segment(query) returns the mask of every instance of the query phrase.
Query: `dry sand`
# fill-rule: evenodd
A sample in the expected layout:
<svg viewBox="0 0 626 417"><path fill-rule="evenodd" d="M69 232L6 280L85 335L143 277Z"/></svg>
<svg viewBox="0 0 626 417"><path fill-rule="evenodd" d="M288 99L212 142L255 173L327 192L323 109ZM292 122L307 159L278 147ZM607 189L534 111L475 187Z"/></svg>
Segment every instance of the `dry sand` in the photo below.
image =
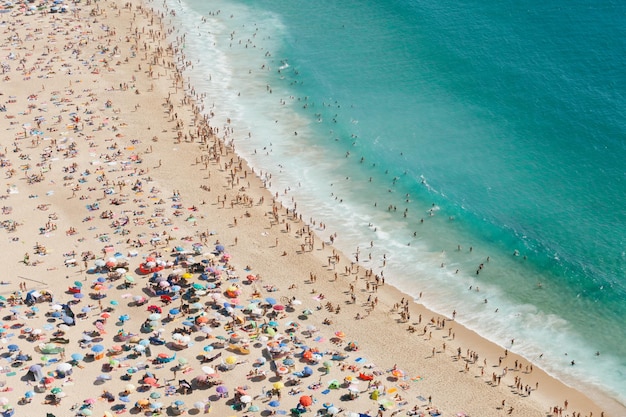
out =
<svg viewBox="0 0 626 417"><path fill-rule="evenodd" d="M406 296L388 285L380 285L355 266L346 275L350 257L334 251L326 231L303 223L274 202L260 180L225 143L227 128L222 126L216 135L199 135L205 126L194 112L193 99L185 95L160 19L137 6L127 8L122 1L80 3L64 14L24 13L19 6L2 15L2 61L8 65L2 75L0 127L3 136L2 163L6 177L2 205L4 268L2 295L10 300L21 287L51 293L54 299L30 306L4 304L2 340L4 392L0 393L19 415L90 413L100 416L117 411L139 413L134 404L141 399L163 403L162 413L175 414L171 404L181 399L188 414L204 413L192 405L203 401L216 416L281 414L296 406L301 395L314 396L306 415L325 412L331 403L343 414L406 415L410 409L424 414L438 409L443 414L541 416L569 402L561 415L624 415L623 407L597 395L595 402L463 327L412 302L402 303ZM173 331L201 314L217 321L209 338L195 326L186 347L177 351L176 359L162 366L151 362L160 354L173 355L170 345L150 345L150 357L135 352L135 344L114 338L120 329L146 339L153 333L140 333L151 303L163 307L165 319L170 308L192 303L179 297L191 283L222 285L198 297L205 311L195 310L158 323L164 339L171 344ZM205 259L221 272L221 278L202 279L194 272L172 304L164 306L157 296L136 307L133 296L149 296L145 289L151 276L138 274L138 267L152 252L172 263L177 245L188 251L202 241L204 250L194 260ZM247 307L258 289L260 304L277 317L255 318L261 334L236 327L236 345L250 351L228 350L232 333L223 304L228 298L223 291L233 284L240 287L233 314L248 323ZM51 316L57 303L70 303L75 314L90 304L92 309L73 326L63 326L65 355L41 355L38 344L51 341L63 320ZM232 355L239 364L212 377L229 390L228 398L218 398L216 387L196 386L193 378L204 374L199 357L223 354L208 365L216 367ZM93 282L108 273L95 271L96 259L106 261L116 253L123 255L136 285L125 289L125 278L107 279L98 292ZM57 375L56 368L74 353L90 355L92 344L129 346L127 351L97 360L79 360L69 378ZM273 371L266 348L282 342L295 363L285 376ZM129 394L127 403L119 399L128 382L138 386L146 370L157 376L159 387ZM354 387L359 398L346 400L348 380L356 381L360 372L373 376L379 389L379 401L372 399L374 384L363 380ZM55 379L49 385L26 381L27 370L34 364L41 364L45 375ZM85 333L93 332L102 310L112 310L98 339L79 344ZM234 400L237 386L243 388L259 411L250 411L250 403L239 411ZM278 406L272 407L266 394L278 382L284 383ZM181 378L192 382L193 394L169 394ZM33 360L14 363L8 346L14 344ZM272 296L279 303L298 300L290 309L274 310L264 299ZM323 354L316 365L301 357L305 346ZM55 386L62 389L60 405L43 404ZM81 281L84 298L79 300L66 290ZM224 245L229 260L208 255L219 244ZM162 270L163 276L180 275L182 263ZM26 328L42 330L41 340L29 341ZM307 365L314 371L310 377L293 377L292 372L301 372ZM133 374L130 381L122 379L132 367L150 366ZM100 398L105 389L114 395L113 403ZM27 404L20 401L28 390L35 394ZM246 378L254 368L266 377ZM88 397L96 401L86 409L80 406ZM89 295L99 292L107 295L99 302ZM348 342L356 342L358 351L347 351ZM340 389L327 389L332 380L338 381ZM124 324L117 321L124 313L130 317ZM151 392L161 393L161 399L150 399ZM249 274L259 279L253 283L246 281ZM288 378L300 381L299 385L289 385ZM333 360L333 352L347 357ZM216 344L210 353L204 347ZM255 363L264 356L266 364Z"/></svg>

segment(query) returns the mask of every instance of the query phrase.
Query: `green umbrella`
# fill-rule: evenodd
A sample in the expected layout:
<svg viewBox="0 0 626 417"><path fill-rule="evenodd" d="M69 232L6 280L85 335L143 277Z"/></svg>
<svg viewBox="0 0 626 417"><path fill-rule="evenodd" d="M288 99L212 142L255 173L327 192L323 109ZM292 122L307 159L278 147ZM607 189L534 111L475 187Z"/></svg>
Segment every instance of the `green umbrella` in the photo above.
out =
<svg viewBox="0 0 626 417"><path fill-rule="evenodd" d="M179 364L183 365L188 363L188 360L186 358L182 357L180 358L178 358L178 360Z"/></svg>
<svg viewBox="0 0 626 417"><path fill-rule="evenodd" d="M75 287L81 288L83 284L81 284L83 283L79 281L75 281L74 284Z"/></svg>
<svg viewBox="0 0 626 417"><path fill-rule="evenodd" d="M51 393L55 395L61 393L62 391L63 390L59 387L56 387L51 390Z"/></svg>
<svg viewBox="0 0 626 417"><path fill-rule="evenodd" d="M161 397L161 394L160 393L155 391L150 394L150 398L155 399L157 399Z"/></svg>

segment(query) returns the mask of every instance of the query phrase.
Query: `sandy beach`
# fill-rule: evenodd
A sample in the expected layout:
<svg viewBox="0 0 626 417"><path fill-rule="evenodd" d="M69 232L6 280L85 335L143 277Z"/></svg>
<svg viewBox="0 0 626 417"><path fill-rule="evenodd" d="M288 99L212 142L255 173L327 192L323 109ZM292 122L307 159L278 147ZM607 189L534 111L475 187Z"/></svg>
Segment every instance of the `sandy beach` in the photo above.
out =
<svg viewBox="0 0 626 417"><path fill-rule="evenodd" d="M228 126L215 126L198 108L181 72L185 60L168 40L169 29L147 7L115 0L70 4L62 14L20 3L2 15L2 85L0 99L1 162L6 186L2 193L4 272L0 289L2 304L0 399L5 415L95 415L134 414L243 416L285 414L367 416L419 415L470 416L624 416L624 407L607 398L575 391L508 350L486 340L456 323L463 311L433 314L354 261L355 255L336 251L321 218L310 224L280 205L263 185L263 172L253 172L233 149Z"/></svg>

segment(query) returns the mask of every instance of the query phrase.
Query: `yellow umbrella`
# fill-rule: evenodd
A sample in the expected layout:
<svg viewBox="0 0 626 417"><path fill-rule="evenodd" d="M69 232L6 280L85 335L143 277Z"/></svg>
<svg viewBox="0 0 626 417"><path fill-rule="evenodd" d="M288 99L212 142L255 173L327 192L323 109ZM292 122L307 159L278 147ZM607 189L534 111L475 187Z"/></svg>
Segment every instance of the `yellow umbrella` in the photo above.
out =
<svg viewBox="0 0 626 417"><path fill-rule="evenodd" d="M274 388L278 390L283 388L284 386L284 384L283 383L279 381L280 382L275 382L273 385Z"/></svg>
<svg viewBox="0 0 626 417"><path fill-rule="evenodd" d="M237 358L234 356L229 356L225 359L225 363L229 365L233 365L234 364L237 362Z"/></svg>
<svg viewBox="0 0 626 417"><path fill-rule="evenodd" d="M193 277L193 275L191 273L187 272L183 274L180 276L184 279L189 279Z"/></svg>

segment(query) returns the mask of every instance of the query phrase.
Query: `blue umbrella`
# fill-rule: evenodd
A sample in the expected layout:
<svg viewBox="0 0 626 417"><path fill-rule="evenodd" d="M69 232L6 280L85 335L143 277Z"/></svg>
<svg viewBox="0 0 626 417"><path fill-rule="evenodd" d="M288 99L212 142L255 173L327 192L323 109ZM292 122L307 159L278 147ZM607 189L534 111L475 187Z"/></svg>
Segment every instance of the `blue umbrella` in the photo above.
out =
<svg viewBox="0 0 626 417"><path fill-rule="evenodd" d="M169 314L174 315L176 315L180 313L180 310L176 308L173 308L169 310Z"/></svg>
<svg viewBox="0 0 626 417"><path fill-rule="evenodd" d="M98 277L96 281L99 283L103 283L106 282L106 278L101 276L102 277Z"/></svg>
<svg viewBox="0 0 626 417"><path fill-rule="evenodd" d="M222 245L216 245L215 250L218 252L223 252L225 251L225 247Z"/></svg>
<svg viewBox="0 0 626 417"><path fill-rule="evenodd" d="M125 402L130 402L130 400L128 396L120 396L119 399L120 401Z"/></svg>
<svg viewBox="0 0 626 417"><path fill-rule="evenodd" d="M273 400L269 402L268 405L272 407L276 407L280 406L280 402L276 400Z"/></svg>
<svg viewBox="0 0 626 417"><path fill-rule="evenodd" d="M208 346L204 346L203 350L206 352L210 352L214 350L214 347L211 345L206 345Z"/></svg>
<svg viewBox="0 0 626 417"><path fill-rule="evenodd" d="M95 344L97 345L93 345L91 349L93 351L91 352L98 353L103 352L105 348L104 347L104 346L100 344Z"/></svg>
<svg viewBox="0 0 626 417"><path fill-rule="evenodd" d="M42 370L42 366L39 364L34 364L29 367L29 372L36 373L41 371Z"/></svg>
<svg viewBox="0 0 626 417"><path fill-rule="evenodd" d="M7 349L11 352L19 351L20 349L20 347L19 346L15 344L12 344L7 346Z"/></svg>
<svg viewBox="0 0 626 417"><path fill-rule="evenodd" d="M265 297L265 300L268 304L273 305L275 305L277 303L276 299L275 299L271 297L267 297L266 299Z"/></svg>
<svg viewBox="0 0 626 417"><path fill-rule="evenodd" d="M72 360L77 361L79 361L83 359L84 357L84 355L80 353L73 353L71 356Z"/></svg>
<svg viewBox="0 0 626 417"><path fill-rule="evenodd" d="M130 319L129 315L125 314L119 317L119 321L124 322Z"/></svg>
<svg viewBox="0 0 626 417"><path fill-rule="evenodd" d="M150 343L150 341L146 339L143 339L139 341L139 345L144 346L148 346Z"/></svg>
<svg viewBox="0 0 626 417"><path fill-rule="evenodd" d="M180 400L176 400L175 402L174 400L174 405L179 406L184 405L184 401Z"/></svg>
<svg viewBox="0 0 626 417"><path fill-rule="evenodd" d="M303 369L303 374L309 376L313 374L313 369L308 366L305 366Z"/></svg>
<svg viewBox="0 0 626 417"><path fill-rule="evenodd" d="M62 318L63 322L68 325L74 323L74 319L72 317L65 315Z"/></svg>
<svg viewBox="0 0 626 417"><path fill-rule="evenodd" d="M51 313L51 317L58 318L62 316L62 313L58 311L53 311L55 312Z"/></svg>
<svg viewBox="0 0 626 417"><path fill-rule="evenodd" d="M177 292L181 290L181 287L177 285L175 285L171 287L171 289L173 292Z"/></svg>
<svg viewBox="0 0 626 417"><path fill-rule="evenodd" d="M35 393L34 391L26 391L24 395L25 398L30 398L34 397Z"/></svg>
<svg viewBox="0 0 626 417"><path fill-rule="evenodd" d="M86 306L81 309L81 312L87 314L85 313L89 313L91 311L91 307L87 306Z"/></svg>
<svg viewBox="0 0 626 417"><path fill-rule="evenodd" d="M72 296L76 299L82 299L84 296L84 294L80 293L76 293Z"/></svg>
<svg viewBox="0 0 626 417"><path fill-rule="evenodd" d="M194 323L188 320L186 320L182 322L183 325L188 326L193 326L194 324Z"/></svg>

